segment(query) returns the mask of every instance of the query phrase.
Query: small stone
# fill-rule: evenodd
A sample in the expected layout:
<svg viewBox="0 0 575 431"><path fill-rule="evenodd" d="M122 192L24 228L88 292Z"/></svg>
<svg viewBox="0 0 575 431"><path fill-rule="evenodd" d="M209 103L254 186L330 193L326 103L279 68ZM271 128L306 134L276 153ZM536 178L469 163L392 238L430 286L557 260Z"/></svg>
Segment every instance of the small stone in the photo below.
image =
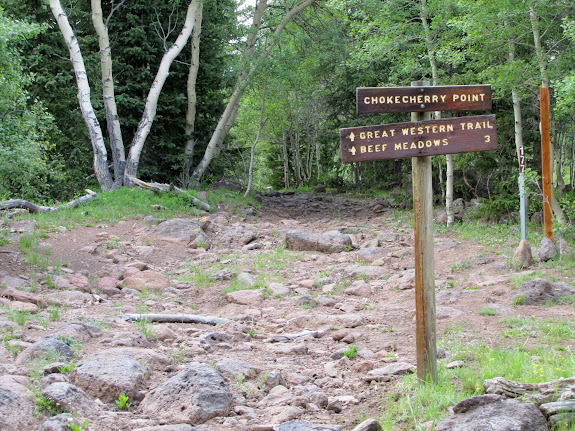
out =
<svg viewBox="0 0 575 431"><path fill-rule="evenodd" d="M455 361L448 363L446 366L446 368L450 369L459 368L463 367L465 365L464 361Z"/></svg>
<svg viewBox="0 0 575 431"><path fill-rule="evenodd" d="M515 251L514 255L512 259L512 263L513 267L518 269L527 268L531 266L533 262L533 260L530 246L526 240L521 240L521 241L518 247Z"/></svg>

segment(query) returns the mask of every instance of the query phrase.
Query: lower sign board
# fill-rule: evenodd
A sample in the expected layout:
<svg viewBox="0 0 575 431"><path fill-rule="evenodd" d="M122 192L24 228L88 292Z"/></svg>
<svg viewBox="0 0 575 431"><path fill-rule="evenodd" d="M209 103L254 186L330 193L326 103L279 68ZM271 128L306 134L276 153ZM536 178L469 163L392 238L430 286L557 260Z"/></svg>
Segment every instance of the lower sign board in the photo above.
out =
<svg viewBox="0 0 575 431"><path fill-rule="evenodd" d="M340 129L340 142L342 162L347 163L372 161L390 159L439 155L491 150L497 149L496 115L481 115L414 122L347 128Z"/></svg>

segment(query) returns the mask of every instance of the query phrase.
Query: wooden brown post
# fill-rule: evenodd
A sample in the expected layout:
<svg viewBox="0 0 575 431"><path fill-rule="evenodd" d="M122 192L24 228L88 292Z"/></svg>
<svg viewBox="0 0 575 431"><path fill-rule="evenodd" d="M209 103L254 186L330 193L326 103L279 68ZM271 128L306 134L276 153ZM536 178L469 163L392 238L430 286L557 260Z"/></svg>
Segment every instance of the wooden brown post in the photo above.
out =
<svg viewBox="0 0 575 431"><path fill-rule="evenodd" d="M423 381L430 379L435 383L437 382L436 333L435 286L434 262L432 187L432 156L412 157L413 204L414 211L415 261L415 291L416 313L416 349L418 378ZM411 112L411 121L421 121L430 119L430 112ZM429 82L425 81L412 82L411 86L429 86Z"/></svg>
<svg viewBox="0 0 575 431"><path fill-rule="evenodd" d="M550 128L549 123L550 119L549 112L549 89L543 86L540 90L540 109L541 131L542 176L543 198L544 236L554 241L552 214L552 179L551 162L550 139Z"/></svg>

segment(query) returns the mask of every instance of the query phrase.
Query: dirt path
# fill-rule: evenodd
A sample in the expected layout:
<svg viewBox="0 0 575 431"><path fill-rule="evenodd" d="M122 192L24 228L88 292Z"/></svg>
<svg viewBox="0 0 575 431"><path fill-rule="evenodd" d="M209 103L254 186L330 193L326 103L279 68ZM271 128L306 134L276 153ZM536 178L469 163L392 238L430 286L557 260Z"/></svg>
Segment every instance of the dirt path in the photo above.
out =
<svg viewBox="0 0 575 431"><path fill-rule="evenodd" d="M10 321L7 309L0 310L0 320L13 326L15 345L23 349L73 322L92 323L103 329L103 336L85 339L77 354L79 363L109 349L138 347L152 350L166 359L151 365L150 377L143 383L127 412L120 411L113 403L103 403L103 414L90 418L89 430L129 430L158 424L158 420L138 410L139 401L152 389L192 361L212 364L231 358L249 363L257 371L242 382L227 378L234 394L234 410L230 415L209 420L206 429L257 429L295 419L327 424L339 424L350 430L357 419L380 415L382 393L390 383L366 382L371 370L402 363L415 365L414 289L411 274L413 266L413 234L406 217L378 202L355 201L322 194L264 196L259 215L242 217L223 209L195 221L204 228L213 246L207 251L190 248L187 241L168 241L152 234L157 221L142 217L109 225L82 226L50 232L40 241L40 249L49 250L50 268L31 274L24 254L19 251L17 238L0 252L0 277L21 283L41 298L62 290L54 286L57 276L69 279L84 276L89 285L78 289L89 299L70 298L48 308L58 310L58 319L53 319L47 310L38 310L21 326ZM437 325L438 339L446 329L460 325L469 338L483 339L493 346L507 342L497 335L504 329L499 322L503 315L530 316L541 318L572 318L573 308L565 304L552 307L512 307L509 300L511 271L505 262L517 241L511 237L503 247L484 246L449 234L435 237ZM287 230L321 233L342 228L351 234L354 249L333 254L282 249ZM167 276L170 285L161 292L148 291L138 294L128 294L98 285L106 276L120 281L127 265L142 261L149 271ZM216 329L203 325L177 324L150 324L150 335L139 326L120 320L119 315L144 312L169 314L181 313L232 319L235 323ZM241 273L263 288L264 298L230 302L225 293L239 286L234 278ZM269 400L273 389L264 387L261 376L278 369L291 390L278 405ZM30 375L5 342L0 348L0 375ZM298 400L294 388L314 385L326 395L326 404ZM231 338L208 345L201 338L216 330L228 334ZM300 334L305 331L320 331L283 343L280 336ZM358 352L351 360L339 359L353 345ZM497 311L497 315L479 315L478 311L487 306ZM378 257L363 260L373 248ZM573 283L575 276L564 280Z"/></svg>

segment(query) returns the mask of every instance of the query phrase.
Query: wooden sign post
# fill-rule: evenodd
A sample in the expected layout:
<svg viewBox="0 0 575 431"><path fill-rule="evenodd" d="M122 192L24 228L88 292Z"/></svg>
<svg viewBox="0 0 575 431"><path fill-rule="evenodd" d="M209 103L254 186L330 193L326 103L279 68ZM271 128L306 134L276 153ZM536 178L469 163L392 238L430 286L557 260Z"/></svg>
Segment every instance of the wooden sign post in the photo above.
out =
<svg viewBox="0 0 575 431"><path fill-rule="evenodd" d="M544 232L544 236L554 242L552 214L552 176L551 161L550 138L550 119L549 96L549 89L545 87L540 87L540 106L541 128L541 148L542 170L543 206Z"/></svg>
<svg viewBox="0 0 575 431"><path fill-rule="evenodd" d="M430 87L428 81L416 81L409 87L377 88L357 88L357 113L395 112L411 112L411 123L404 123L339 129L342 162L347 163L411 157L413 190L415 254L416 349L418 378L422 381L430 379L437 383L435 287L432 202L433 200L431 155L437 155L497 149L496 119L494 115L476 116L431 120L428 111L462 111L491 109L491 90L489 85Z"/></svg>

